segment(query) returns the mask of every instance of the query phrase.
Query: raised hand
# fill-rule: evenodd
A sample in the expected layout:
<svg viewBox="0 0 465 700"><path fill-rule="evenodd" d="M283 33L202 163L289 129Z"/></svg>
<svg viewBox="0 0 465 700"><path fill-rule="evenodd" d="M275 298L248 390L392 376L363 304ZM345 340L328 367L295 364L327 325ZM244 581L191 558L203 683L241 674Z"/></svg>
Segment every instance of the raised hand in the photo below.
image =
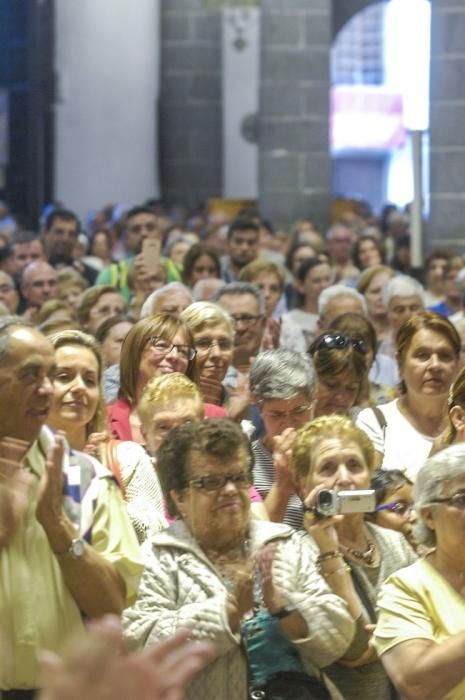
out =
<svg viewBox="0 0 465 700"><path fill-rule="evenodd" d="M34 479L33 475L22 467L22 462L29 446L25 441L7 437L0 441L0 549L7 546L20 527L28 507L30 489Z"/></svg>
<svg viewBox="0 0 465 700"><path fill-rule="evenodd" d="M287 428L279 435L274 437L273 442L273 460L275 468L277 485L286 489L291 493L295 493L295 479L291 463L292 446L295 438L296 432L295 428Z"/></svg>
<svg viewBox="0 0 465 700"><path fill-rule="evenodd" d="M48 526L53 526L60 522L63 516L63 460L65 445L63 433L57 433L54 443L51 448L47 457L45 473L40 486L40 490L36 514L37 519L47 532Z"/></svg>
<svg viewBox="0 0 465 700"><path fill-rule="evenodd" d="M90 625L86 637L78 641L62 659L48 652L41 654L44 681L39 700L95 700L182 700L184 688L195 674L203 668L213 654L213 646L207 642L189 643L189 630L182 630L168 640L157 643L144 650L126 654L119 622L116 617L108 616Z"/></svg>

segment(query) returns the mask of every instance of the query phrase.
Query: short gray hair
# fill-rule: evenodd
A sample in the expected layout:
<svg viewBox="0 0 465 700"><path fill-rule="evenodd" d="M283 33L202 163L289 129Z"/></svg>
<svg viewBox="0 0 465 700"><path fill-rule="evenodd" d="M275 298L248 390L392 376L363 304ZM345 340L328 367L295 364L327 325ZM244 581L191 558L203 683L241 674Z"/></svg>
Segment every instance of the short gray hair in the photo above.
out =
<svg viewBox="0 0 465 700"><path fill-rule="evenodd" d="M219 289L212 298L212 301L219 303L222 296L229 295L243 295L248 294L254 297L257 301L259 309L259 314L263 315L265 311L265 303L263 295L260 289L254 284L247 282L233 282L227 284Z"/></svg>
<svg viewBox="0 0 465 700"><path fill-rule="evenodd" d="M305 393L309 400L313 400L315 384L315 372L310 359L306 354L283 349L269 350L259 353L250 370L249 381L250 389L256 400L279 399L288 399L300 392Z"/></svg>
<svg viewBox="0 0 465 700"><path fill-rule="evenodd" d="M367 305L365 297L356 290L351 287L348 287L342 284L335 284L323 290L318 299L318 312L321 319L326 314L328 305L333 299L341 296L354 298L362 305L363 313L367 317Z"/></svg>
<svg viewBox="0 0 465 700"><path fill-rule="evenodd" d="M429 547L434 546L436 542L435 532L427 526L422 516L421 509L442 497L445 483L454 479L465 476L465 443L460 443L448 447L426 461L418 473L416 479L413 491L413 495L418 518L413 527L415 536L418 542Z"/></svg>
<svg viewBox="0 0 465 700"><path fill-rule="evenodd" d="M34 328L33 324L19 316L13 315L6 315L0 318L0 366L4 363L8 357L10 346L10 329L13 327L19 327Z"/></svg>
<svg viewBox="0 0 465 700"><path fill-rule="evenodd" d="M423 286L415 279L407 275L398 275L389 280L383 290L383 301L386 307L394 297L405 297L416 296L420 298L423 306L425 305L425 296Z"/></svg>
<svg viewBox="0 0 465 700"><path fill-rule="evenodd" d="M143 303L140 314L140 320L154 314L153 309L156 301L162 297L170 294L171 291L175 290L184 292L189 297L191 301L193 300L191 290L183 284L179 282L170 282L151 293Z"/></svg>

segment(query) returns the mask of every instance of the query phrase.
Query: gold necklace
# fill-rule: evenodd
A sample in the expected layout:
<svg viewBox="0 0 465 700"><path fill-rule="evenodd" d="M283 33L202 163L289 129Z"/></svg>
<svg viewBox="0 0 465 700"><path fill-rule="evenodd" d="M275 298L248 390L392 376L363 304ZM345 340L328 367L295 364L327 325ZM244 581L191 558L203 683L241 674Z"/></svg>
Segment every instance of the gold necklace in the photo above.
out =
<svg viewBox="0 0 465 700"><path fill-rule="evenodd" d="M367 540L367 547L363 550L359 550L352 548L340 543L340 546L349 554L356 559L360 560L364 563L368 565L373 565L375 558L375 551L376 547L374 542L370 540Z"/></svg>

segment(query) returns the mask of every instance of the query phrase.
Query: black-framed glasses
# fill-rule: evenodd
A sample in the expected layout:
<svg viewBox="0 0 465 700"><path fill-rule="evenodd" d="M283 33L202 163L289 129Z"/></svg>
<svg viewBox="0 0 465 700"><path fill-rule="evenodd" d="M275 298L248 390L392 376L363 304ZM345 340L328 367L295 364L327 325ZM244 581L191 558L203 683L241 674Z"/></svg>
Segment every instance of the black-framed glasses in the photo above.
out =
<svg viewBox="0 0 465 700"><path fill-rule="evenodd" d="M350 345L358 352L364 355L368 353L368 346L365 341L340 334L326 333L316 338L310 347L309 352L312 356L316 352L323 349L331 350L334 349L342 349L347 347Z"/></svg>
<svg viewBox="0 0 465 700"><path fill-rule="evenodd" d="M394 502L383 504L376 507L375 512L387 510L407 519L414 510L414 505L408 503L404 501L394 501Z"/></svg>
<svg viewBox="0 0 465 700"><path fill-rule="evenodd" d="M207 338L201 338L194 340L195 349L201 353L207 353L216 345L221 352L230 352L233 347L233 343L232 339L228 338L213 339Z"/></svg>
<svg viewBox="0 0 465 700"><path fill-rule="evenodd" d="M446 503L459 510L465 510L465 492L461 493L453 494L453 496L446 498L438 498L430 502L433 504Z"/></svg>
<svg viewBox="0 0 465 700"><path fill-rule="evenodd" d="M240 323L244 326L248 327L256 323L264 317L262 315L240 314L230 314L233 321L234 325Z"/></svg>
<svg viewBox="0 0 465 700"><path fill-rule="evenodd" d="M227 483L232 483L238 489L248 488L251 483L251 476L249 471L243 471L237 473L221 475L207 475L190 479L186 482L185 487L191 486L198 490L204 490L210 492L218 491L224 488Z"/></svg>
<svg viewBox="0 0 465 700"><path fill-rule="evenodd" d="M189 361L193 360L196 355L196 350L188 345L174 344L164 339L157 337L151 337L149 341L150 347L154 349L155 352L162 355L167 355L175 349L179 356Z"/></svg>

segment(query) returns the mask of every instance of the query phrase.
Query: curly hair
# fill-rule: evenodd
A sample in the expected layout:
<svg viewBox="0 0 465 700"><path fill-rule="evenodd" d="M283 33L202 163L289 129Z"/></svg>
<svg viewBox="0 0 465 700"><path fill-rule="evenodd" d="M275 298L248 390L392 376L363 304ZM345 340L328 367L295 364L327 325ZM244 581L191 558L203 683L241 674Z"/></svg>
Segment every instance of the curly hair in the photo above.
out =
<svg viewBox="0 0 465 700"><path fill-rule="evenodd" d="M168 511L171 516L179 515L176 505L170 494L172 490L179 492L186 488L186 484L189 478L190 459L193 453L201 454L207 460L209 456L226 463L242 449L251 476L254 463L254 457L249 440L237 424L228 419L213 419L203 421L187 423L172 429L162 443L157 456L157 471L164 496L167 502Z"/></svg>

